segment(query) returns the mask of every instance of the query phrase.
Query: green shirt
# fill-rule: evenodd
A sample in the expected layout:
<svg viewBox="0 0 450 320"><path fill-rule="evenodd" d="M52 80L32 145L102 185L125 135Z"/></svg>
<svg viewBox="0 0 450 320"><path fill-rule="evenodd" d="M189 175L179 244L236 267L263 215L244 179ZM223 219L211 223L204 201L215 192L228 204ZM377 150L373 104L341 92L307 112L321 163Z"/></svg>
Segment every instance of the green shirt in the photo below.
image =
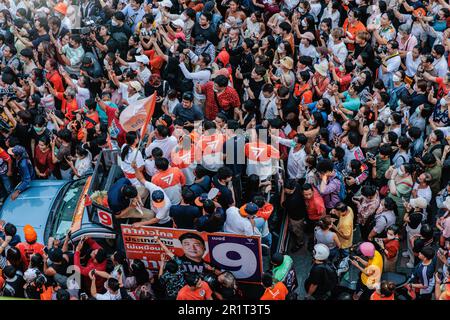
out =
<svg viewBox="0 0 450 320"><path fill-rule="evenodd" d="M440 185L442 173L442 166L437 164L431 168L427 168L426 167L425 172L430 174L432 177L430 184L430 187L434 196L435 195L440 191Z"/></svg>
<svg viewBox="0 0 450 320"><path fill-rule="evenodd" d="M376 178L380 180L384 180L386 171L389 169L390 165L390 159L382 160L379 154L376 157Z"/></svg>
<svg viewBox="0 0 450 320"><path fill-rule="evenodd" d="M358 111L361 104L360 99L359 97L355 98L353 98L349 95L348 91L346 91L342 94L344 95L345 102L342 103L343 107L346 109L353 111Z"/></svg>

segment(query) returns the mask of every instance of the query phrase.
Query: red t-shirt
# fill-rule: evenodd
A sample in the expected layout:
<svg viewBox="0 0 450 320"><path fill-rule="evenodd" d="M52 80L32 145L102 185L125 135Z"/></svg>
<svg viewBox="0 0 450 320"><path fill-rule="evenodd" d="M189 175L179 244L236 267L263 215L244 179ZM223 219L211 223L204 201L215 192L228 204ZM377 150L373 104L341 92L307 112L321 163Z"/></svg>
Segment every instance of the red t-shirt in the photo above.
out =
<svg viewBox="0 0 450 320"><path fill-rule="evenodd" d="M117 141L119 146L121 146L125 143L126 139L126 132L123 128L119 121L116 117L116 113L117 109L107 106L105 111L107 115L108 123L108 128L111 139L115 140Z"/></svg>
<svg viewBox="0 0 450 320"><path fill-rule="evenodd" d="M40 253L42 256L44 253L44 245L39 243L30 244L26 242L22 242L18 244L17 243L16 247L20 252L23 260L26 266L28 266L29 265L31 256L36 253Z"/></svg>
<svg viewBox="0 0 450 320"><path fill-rule="evenodd" d="M438 77L436 78L436 82L438 85L437 99L441 99L441 98L449 93L449 88L444 84L443 79L444 78Z"/></svg>
<svg viewBox="0 0 450 320"><path fill-rule="evenodd" d="M394 294L390 295L392 296L386 297L382 297L381 294L380 294L375 291L372 295L371 294L370 300L395 300Z"/></svg>

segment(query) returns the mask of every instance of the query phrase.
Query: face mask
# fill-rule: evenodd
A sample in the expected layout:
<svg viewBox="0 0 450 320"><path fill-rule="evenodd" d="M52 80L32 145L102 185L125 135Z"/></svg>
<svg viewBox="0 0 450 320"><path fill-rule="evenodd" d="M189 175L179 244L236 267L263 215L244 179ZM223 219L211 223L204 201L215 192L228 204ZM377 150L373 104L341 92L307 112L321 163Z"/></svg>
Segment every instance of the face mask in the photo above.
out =
<svg viewBox="0 0 450 320"><path fill-rule="evenodd" d="M358 61L356 61L355 64L358 68L361 68L363 65Z"/></svg>
<svg viewBox="0 0 450 320"><path fill-rule="evenodd" d="M397 172L400 177L404 176L404 174L405 174L401 168L399 168Z"/></svg>
<svg viewBox="0 0 450 320"><path fill-rule="evenodd" d="M314 123L315 123L313 119L309 119L308 122L310 125L314 125Z"/></svg>
<svg viewBox="0 0 450 320"><path fill-rule="evenodd" d="M441 98L440 101L440 105L442 106L446 106L447 104L446 99L445 98Z"/></svg>
<svg viewBox="0 0 450 320"><path fill-rule="evenodd" d="M387 239L391 240L395 239L395 236L390 234L387 234Z"/></svg>
<svg viewBox="0 0 450 320"><path fill-rule="evenodd" d="M393 123L392 119L390 117L387 122L389 124L387 125L392 125Z"/></svg>
<svg viewBox="0 0 450 320"><path fill-rule="evenodd" d="M395 73L393 76L393 82L400 82L401 80L400 76L399 78Z"/></svg>
<svg viewBox="0 0 450 320"><path fill-rule="evenodd" d="M303 15L305 13L305 9L301 8L298 9L299 13Z"/></svg>
<svg viewBox="0 0 450 320"><path fill-rule="evenodd" d="M344 72L345 71L345 67L341 65L340 67L339 65L339 70L340 72Z"/></svg>
<svg viewBox="0 0 450 320"><path fill-rule="evenodd" d="M282 48L278 47L277 50L278 53L283 53L284 51Z"/></svg>
<svg viewBox="0 0 450 320"><path fill-rule="evenodd" d="M181 18L183 21L187 21L189 19L188 16L184 15L186 14L181 14Z"/></svg>
<svg viewBox="0 0 450 320"><path fill-rule="evenodd" d="M43 127L41 128L34 126L33 127L36 132L36 133L40 133L46 129Z"/></svg>
<svg viewBox="0 0 450 320"><path fill-rule="evenodd" d="M355 2L358 6L359 5L361 4L361 0L355 0Z"/></svg>
<svg viewBox="0 0 450 320"><path fill-rule="evenodd" d="M170 52L173 53L175 53L175 47L173 44L170 48Z"/></svg>
<svg viewBox="0 0 450 320"><path fill-rule="evenodd" d="M112 26L118 26L118 23L114 20L112 20L111 23Z"/></svg>
<svg viewBox="0 0 450 320"><path fill-rule="evenodd" d="M304 27L307 27L308 26L306 20L302 20L301 24L303 28Z"/></svg>
<svg viewBox="0 0 450 320"><path fill-rule="evenodd" d="M369 130L371 130L372 131L374 127L374 123L371 123L369 126Z"/></svg>
<svg viewBox="0 0 450 320"><path fill-rule="evenodd" d="M0 21L0 24L4 24L5 22L4 18L3 20L2 18Z"/></svg>

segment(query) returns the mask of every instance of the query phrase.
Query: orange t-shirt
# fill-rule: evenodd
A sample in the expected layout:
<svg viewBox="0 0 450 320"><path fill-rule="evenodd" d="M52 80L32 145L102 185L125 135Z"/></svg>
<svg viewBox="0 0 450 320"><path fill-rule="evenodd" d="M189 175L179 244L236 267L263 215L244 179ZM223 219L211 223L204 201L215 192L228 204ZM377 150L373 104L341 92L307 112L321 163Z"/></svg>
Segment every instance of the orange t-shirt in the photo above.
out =
<svg viewBox="0 0 450 320"><path fill-rule="evenodd" d="M178 293L176 300L210 300L212 296L212 291L207 283L203 281L201 281L201 283L200 287L193 290L188 286L187 285L182 288Z"/></svg>
<svg viewBox="0 0 450 320"><path fill-rule="evenodd" d="M345 33L349 32L352 35L350 36L346 34L346 35L349 39L353 40L356 38L356 34L360 31L366 31L366 28L363 23L359 21L354 25L350 25L347 18L344 23L343 28ZM355 43L347 43L347 47L349 51L354 51L355 47Z"/></svg>
<svg viewBox="0 0 450 320"><path fill-rule="evenodd" d="M23 260L26 266L28 266L29 265L31 256L36 253L40 253L42 256L44 253L44 245L39 243L30 244L26 242L22 242L18 244L17 243L16 247L20 252Z"/></svg>
<svg viewBox="0 0 450 320"><path fill-rule="evenodd" d="M78 105L76 99L72 99L72 101L68 102L67 99L64 98L64 93L62 92L58 92L56 95L57 99L61 100L62 101L61 110L63 112L67 119L72 120L73 120L74 116L75 115L71 112L78 110Z"/></svg>
<svg viewBox="0 0 450 320"><path fill-rule="evenodd" d="M386 297L382 297L379 293L375 291L372 295L371 294L370 300L395 300L394 294L390 295L392 296Z"/></svg>
<svg viewBox="0 0 450 320"><path fill-rule="evenodd" d="M276 283L273 288L267 288L262 296L260 300L285 300L288 293L288 290L284 283L280 281L281 282Z"/></svg>
<svg viewBox="0 0 450 320"><path fill-rule="evenodd" d="M164 171L158 172L153 176L151 182L160 187L163 189L167 189L177 185L179 184L182 186L186 184L186 179L184 175L180 169L176 167L169 167L168 169Z"/></svg>

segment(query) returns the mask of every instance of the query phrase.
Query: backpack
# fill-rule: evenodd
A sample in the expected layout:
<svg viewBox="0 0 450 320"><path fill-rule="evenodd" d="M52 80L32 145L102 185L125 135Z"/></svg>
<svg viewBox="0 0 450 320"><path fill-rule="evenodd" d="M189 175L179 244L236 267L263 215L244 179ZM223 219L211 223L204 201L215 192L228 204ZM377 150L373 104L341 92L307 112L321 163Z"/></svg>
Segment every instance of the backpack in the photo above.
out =
<svg viewBox="0 0 450 320"><path fill-rule="evenodd" d="M328 263L325 263L320 265L317 267L324 269L326 272L326 283L330 284L329 285L329 291L331 292L337 287L338 283L338 278L337 273L335 269L332 265Z"/></svg>
<svg viewBox="0 0 450 320"><path fill-rule="evenodd" d="M341 201L344 201L347 196L346 183L345 185L344 179L341 172L335 170L336 174L336 177L340 182L339 197Z"/></svg>

